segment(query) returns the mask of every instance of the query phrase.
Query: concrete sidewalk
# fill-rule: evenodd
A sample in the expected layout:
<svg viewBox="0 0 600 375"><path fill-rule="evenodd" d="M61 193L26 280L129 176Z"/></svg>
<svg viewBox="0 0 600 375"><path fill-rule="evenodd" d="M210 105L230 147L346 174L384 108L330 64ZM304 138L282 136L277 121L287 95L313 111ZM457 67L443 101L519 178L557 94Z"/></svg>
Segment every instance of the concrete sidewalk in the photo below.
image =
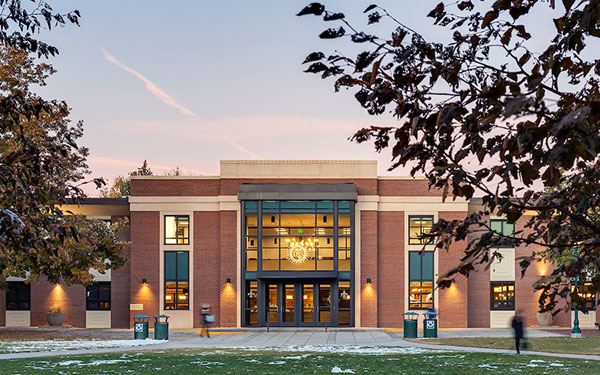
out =
<svg viewBox="0 0 600 375"><path fill-rule="evenodd" d="M272 329L268 332L259 329L251 330L226 330L222 329L214 331L210 338L201 338L197 331L170 331L170 341L162 343L140 347L49 351L5 354L0 354L0 359L27 358L53 356L70 356L84 354L98 354L114 352L143 351L154 351L174 349L214 349L275 348L281 350L291 346L296 350L306 345L308 351L314 346L349 347L384 347L417 348L448 351L514 354L514 351L492 349L451 346L409 342L402 340L403 332L396 330L392 331L381 329L341 329L324 331L324 329ZM439 330L439 338L458 337L512 337L512 331L508 329L459 329L455 330ZM550 353L522 352L523 354L600 360L600 356ZM527 333L528 337L549 337L562 336L557 333L533 329L529 329ZM119 331L117 335L122 337L124 331ZM150 337L154 337L151 331Z"/></svg>

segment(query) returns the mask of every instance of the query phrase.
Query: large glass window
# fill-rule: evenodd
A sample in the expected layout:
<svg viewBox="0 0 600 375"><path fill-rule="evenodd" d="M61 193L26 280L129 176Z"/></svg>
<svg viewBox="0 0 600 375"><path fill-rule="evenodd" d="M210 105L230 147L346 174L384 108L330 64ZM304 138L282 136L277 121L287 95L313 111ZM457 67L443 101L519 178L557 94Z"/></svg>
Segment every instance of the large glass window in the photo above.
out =
<svg viewBox="0 0 600 375"><path fill-rule="evenodd" d="M490 227L493 232L495 237L500 239L499 247L514 247L514 241L510 238L506 238L506 236L510 237L514 237L514 224L509 224L503 219L491 219L490 222Z"/></svg>
<svg viewBox="0 0 600 375"><path fill-rule="evenodd" d="M491 289L490 310L515 310L515 283L511 281L512 282L491 282Z"/></svg>
<svg viewBox="0 0 600 375"><path fill-rule="evenodd" d="M415 251L409 251L409 309L433 309L433 304L434 258L434 253L429 251L425 252Z"/></svg>
<svg viewBox="0 0 600 375"><path fill-rule="evenodd" d="M339 291L338 300L338 324L341 326L346 326L350 325L351 298L350 281L339 281L338 286L338 293Z"/></svg>
<svg viewBox="0 0 600 375"><path fill-rule="evenodd" d="M596 309L596 297L591 283L588 282L578 285L578 296L585 301L585 308L590 311ZM575 287L576 286L572 285L571 290L573 292L575 291ZM571 308L574 309L575 305L572 305Z"/></svg>
<svg viewBox="0 0 600 375"><path fill-rule="evenodd" d="M22 281L18 281L14 282L8 282L8 289L6 293L6 310L30 310L30 285Z"/></svg>
<svg viewBox="0 0 600 375"><path fill-rule="evenodd" d="M164 244L170 244L185 245L189 244L189 215L166 215L164 218L165 221L164 226L165 233L164 236Z"/></svg>
<svg viewBox="0 0 600 375"><path fill-rule="evenodd" d="M352 244L351 201L332 201L325 200L321 201L244 201L245 236L245 251L246 271L333 271L337 260L339 271L350 271ZM336 218L336 204L338 213Z"/></svg>
<svg viewBox="0 0 600 375"><path fill-rule="evenodd" d="M422 238L423 235L430 233L433 223L433 216L414 216L410 215L409 218L409 245L418 245L431 244L434 242L430 239L426 239Z"/></svg>
<svg viewBox="0 0 600 375"><path fill-rule="evenodd" d="M165 280L164 297L164 306L165 310L185 310L189 309L189 252L185 251L166 251L164 254L164 276Z"/></svg>
<svg viewBox="0 0 600 375"><path fill-rule="evenodd" d="M94 282L93 284L86 287L86 310L111 310L111 282Z"/></svg>

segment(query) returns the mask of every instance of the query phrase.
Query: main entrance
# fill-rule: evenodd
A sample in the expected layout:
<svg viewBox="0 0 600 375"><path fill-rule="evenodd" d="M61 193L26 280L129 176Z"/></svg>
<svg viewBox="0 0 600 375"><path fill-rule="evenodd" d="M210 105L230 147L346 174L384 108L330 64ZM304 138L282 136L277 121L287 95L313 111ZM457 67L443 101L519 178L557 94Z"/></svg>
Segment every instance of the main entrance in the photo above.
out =
<svg viewBox="0 0 600 375"><path fill-rule="evenodd" d="M312 281L281 281L273 282L269 281L264 284L264 304L265 308L264 321L264 326L350 326L350 296L349 283L325 281L316 282Z"/></svg>

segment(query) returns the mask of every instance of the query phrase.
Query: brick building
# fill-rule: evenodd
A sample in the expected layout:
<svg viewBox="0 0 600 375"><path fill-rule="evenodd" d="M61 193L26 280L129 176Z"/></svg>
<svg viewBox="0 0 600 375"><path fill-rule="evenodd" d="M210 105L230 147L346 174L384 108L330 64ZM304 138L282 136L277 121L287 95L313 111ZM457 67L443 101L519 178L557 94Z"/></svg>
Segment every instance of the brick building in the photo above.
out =
<svg viewBox="0 0 600 375"><path fill-rule="evenodd" d="M488 270L477 270L469 278L457 277L449 289L435 289L435 278L458 263L465 243L454 243L450 252L436 251L420 237L438 219L463 219L467 213L481 208L481 201L442 200L440 192L428 190L426 180L400 177L378 177L376 161L222 161L219 176L154 176L132 177L130 199L89 199L82 205L64 207L75 213L106 220L129 216L129 262L123 268L95 276L95 283L89 287L56 285L45 282L29 285L16 278L9 278L9 291L0 294L0 326L45 325L45 311L57 304L66 312L66 324L81 327L130 327L134 314L168 314L172 328L200 327L200 306L210 304L219 327L275 326L402 327L402 313L410 311L423 312L432 309L439 313L439 327L507 327L515 310L526 310L526 325L536 325L537 296L530 286L536 277L550 271L548 264L532 266L523 279L516 275L518 257L532 250L507 246L498 250L505 256ZM490 223L500 234L522 229L523 222L516 223L516 229L500 218L490 217ZM596 312L581 316L581 327L594 327ZM572 320L570 314L558 314L554 325L569 326Z"/></svg>

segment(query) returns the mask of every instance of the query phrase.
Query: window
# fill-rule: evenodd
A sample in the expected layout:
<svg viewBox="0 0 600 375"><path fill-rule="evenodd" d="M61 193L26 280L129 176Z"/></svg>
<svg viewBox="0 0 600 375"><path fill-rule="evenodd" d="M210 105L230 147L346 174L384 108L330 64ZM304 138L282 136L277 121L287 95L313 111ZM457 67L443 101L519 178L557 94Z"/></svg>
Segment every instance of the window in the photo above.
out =
<svg viewBox="0 0 600 375"><path fill-rule="evenodd" d="M409 216L409 245L416 245L433 244L433 240L421 238L423 234L428 234L431 230L433 223L433 216Z"/></svg>
<svg viewBox="0 0 600 375"><path fill-rule="evenodd" d="M189 215L171 215L169 216L165 216L165 224L164 228L165 232L165 244L170 244L185 245L189 244Z"/></svg>
<svg viewBox="0 0 600 375"><path fill-rule="evenodd" d="M6 310L30 310L30 285L22 281L16 282L8 282L8 289L6 295Z"/></svg>
<svg viewBox="0 0 600 375"><path fill-rule="evenodd" d="M515 310L515 282L491 282L491 291L490 310Z"/></svg>
<svg viewBox="0 0 600 375"><path fill-rule="evenodd" d="M490 222L490 227L493 232L495 237L500 239L499 247L514 247L514 244L511 238L504 238L504 236L514 237L514 224L509 224L503 219L491 219Z"/></svg>
<svg viewBox="0 0 600 375"><path fill-rule="evenodd" d="M433 309L434 253L432 252L427 252L411 251L409 254L409 309Z"/></svg>
<svg viewBox="0 0 600 375"><path fill-rule="evenodd" d="M582 285L579 285L578 289L578 293L579 297L585 301L585 308L588 310L595 310L596 308L595 294L593 291L592 284L587 282ZM570 291L574 292L575 288L573 284ZM576 307L572 304L572 310Z"/></svg>
<svg viewBox="0 0 600 375"><path fill-rule="evenodd" d="M86 310L111 310L111 282L95 282L86 288Z"/></svg>
<svg viewBox="0 0 600 375"><path fill-rule="evenodd" d="M164 302L165 310L189 310L189 252L185 251L166 251L164 254L164 271L165 283L164 294L165 298Z"/></svg>
<svg viewBox="0 0 600 375"><path fill-rule="evenodd" d="M244 228L243 249L244 253L245 271L251 272L270 271L351 271L353 236L353 202L325 200L313 201L295 201L290 200L274 201L243 201Z"/></svg>

